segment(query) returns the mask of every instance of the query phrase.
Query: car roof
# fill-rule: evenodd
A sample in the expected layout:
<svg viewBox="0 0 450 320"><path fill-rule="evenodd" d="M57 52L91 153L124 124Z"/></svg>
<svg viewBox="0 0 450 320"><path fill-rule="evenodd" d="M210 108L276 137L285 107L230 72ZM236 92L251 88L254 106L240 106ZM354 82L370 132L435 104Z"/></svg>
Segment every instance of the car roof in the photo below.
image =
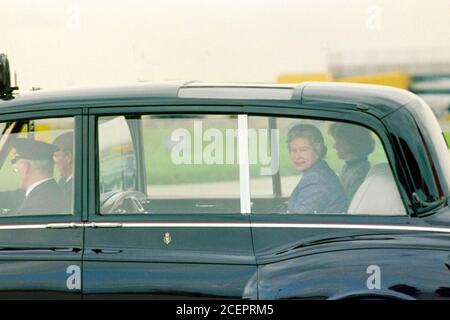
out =
<svg viewBox="0 0 450 320"><path fill-rule="evenodd" d="M44 90L21 93L9 99L0 100L0 113L11 112L13 108L20 106L41 105L64 105L64 107L71 107L107 105L112 101L121 101L161 99L180 100L192 99L229 100L272 100L297 101L301 104L328 103L362 105L370 107L375 114L380 117L397 109L418 97L408 91L390 87L377 85L325 82L308 82L297 84L219 83L206 83L190 81L190 82L156 83L116 87L102 87L92 88L48 91Z"/></svg>

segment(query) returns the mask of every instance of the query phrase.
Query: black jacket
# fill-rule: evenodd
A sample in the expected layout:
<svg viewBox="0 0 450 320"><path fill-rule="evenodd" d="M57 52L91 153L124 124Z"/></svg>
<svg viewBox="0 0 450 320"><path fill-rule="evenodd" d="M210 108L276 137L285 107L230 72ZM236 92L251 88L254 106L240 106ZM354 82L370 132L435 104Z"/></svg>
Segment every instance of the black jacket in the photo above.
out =
<svg viewBox="0 0 450 320"><path fill-rule="evenodd" d="M21 205L18 209L15 215L27 215L46 214L50 214L67 213L67 209L64 201L63 192L54 179L51 179L40 184L33 189L24 199Z"/></svg>
<svg viewBox="0 0 450 320"><path fill-rule="evenodd" d="M72 212L73 208L73 178L70 178L67 182L65 178L61 178L57 183L62 192L65 206L66 210L66 212Z"/></svg>

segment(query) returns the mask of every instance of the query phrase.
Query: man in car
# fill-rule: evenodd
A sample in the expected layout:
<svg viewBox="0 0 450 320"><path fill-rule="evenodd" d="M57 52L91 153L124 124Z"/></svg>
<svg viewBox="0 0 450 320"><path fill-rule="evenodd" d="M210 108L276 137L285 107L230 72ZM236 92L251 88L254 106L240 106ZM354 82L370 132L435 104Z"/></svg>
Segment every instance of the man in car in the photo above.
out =
<svg viewBox="0 0 450 320"><path fill-rule="evenodd" d="M59 148L53 155L53 159L60 176L58 183L62 191L64 200L68 211L72 211L73 203L73 143L74 137L73 132L67 132L60 135L54 140L53 144Z"/></svg>
<svg viewBox="0 0 450 320"><path fill-rule="evenodd" d="M63 213L65 210L63 197L61 189L53 178L53 171L54 167L53 154L58 148L51 144L31 139L23 139L19 138L14 141L13 146L15 150L15 154L12 160L14 170L18 175L21 189L14 191L9 191L0 193L0 205L2 208L9 207L14 215L27 215L50 214Z"/></svg>

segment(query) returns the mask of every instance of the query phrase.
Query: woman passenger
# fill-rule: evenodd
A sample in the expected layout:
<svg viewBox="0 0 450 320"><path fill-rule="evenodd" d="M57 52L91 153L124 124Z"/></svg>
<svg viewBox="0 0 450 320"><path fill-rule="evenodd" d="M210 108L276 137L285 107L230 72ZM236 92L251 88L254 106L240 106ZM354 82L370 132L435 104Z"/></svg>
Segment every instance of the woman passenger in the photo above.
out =
<svg viewBox="0 0 450 320"><path fill-rule="evenodd" d="M340 180L350 202L355 193L364 180L371 166L368 160L368 155L374 151L375 142L371 135L371 132L366 128L355 125L343 123L334 123L329 127L329 132L335 140L334 149L335 147L339 159L344 160L345 164L340 174Z"/></svg>
<svg viewBox="0 0 450 320"><path fill-rule="evenodd" d="M290 129L287 139L291 160L296 169L303 173L302 177L292 193L288 202L288 213L341 213L346 211L348 203L347 197L337 175L334 172L323 159L327 151L322 134L318 128L310 124L299 124Z"/></svg>

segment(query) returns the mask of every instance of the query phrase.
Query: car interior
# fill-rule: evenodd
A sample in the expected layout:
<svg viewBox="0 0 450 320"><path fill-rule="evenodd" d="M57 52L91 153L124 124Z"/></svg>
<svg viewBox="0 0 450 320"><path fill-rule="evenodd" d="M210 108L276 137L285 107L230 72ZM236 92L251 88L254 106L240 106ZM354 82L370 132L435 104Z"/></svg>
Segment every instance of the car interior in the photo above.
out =
<svg viewBox="0 0 450 320"><path fill-rule="evenodd" d="M122 140L121 153L116 155L121 159L114 159L114 152L100 150L100 160L112 166L101 164L105 167L100 169L100 214L165 214L202 213L209 214L240 213L240 207L239 190L233 195L214 196L217 185L206 185L207 192L204 197L195 196L195 192L186 189L196 189L196 184L174 187L162 195L155 194L156 187L148 185L145 167L144 153L138 154L135 147L142 144L142 137L138 134L129 132L135 130L141 130L134 117L134 123L130 124L130 120L123 117L120 121L118 117L108 119L102 124L103 128L98 130L105 130L108 126L120 134ZM372 215L405 215L406 212L389 165L380 160L372 166L365 179L349 203L347 214ZM257 214L286 213L291 186L285 187L285 177L278 172L271 176L264 190L265 195L251 194L251 212ZM290 180L298 181L301 176L289 176ZM119 147L99 147L106 150ZM239 183L237 180L234 188L239 189ZM273 118L269 118L272 126L274 125ZM124 141L124 136L129 136Z"/></svg>

